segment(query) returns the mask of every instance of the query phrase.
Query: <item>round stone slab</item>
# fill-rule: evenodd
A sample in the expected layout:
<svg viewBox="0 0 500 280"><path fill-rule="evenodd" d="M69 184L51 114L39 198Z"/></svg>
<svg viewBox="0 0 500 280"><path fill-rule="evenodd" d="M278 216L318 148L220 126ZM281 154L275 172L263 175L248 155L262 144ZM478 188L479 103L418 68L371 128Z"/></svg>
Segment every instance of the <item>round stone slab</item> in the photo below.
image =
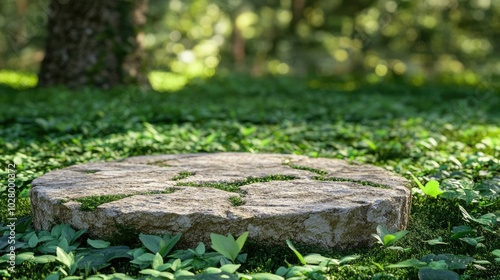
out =
<svg viewBox="0 0 500 280"><path fill-rule="evenodd" d="M32 184L31 197L34 226L38 229L48 229L58 223L68 223L77 228L87 228L89 233L95 237L109 239L129 232L153 234L172 233L183 233L182 241L186 245L193 246L200 242L209 242L210 233L238 235L248 230L252 240L268 244L282 244L287 238L302 244L316 245L327 248L347 248L372 244L374 240L371 235L379 224L391 231L401 230L407 227L411 195L407 180L376 166L351 164L340 160L281 154L219 153L207 154L192 154L145 156L134 157L119 161L81 164L50 172L34 180Z"/></svg>

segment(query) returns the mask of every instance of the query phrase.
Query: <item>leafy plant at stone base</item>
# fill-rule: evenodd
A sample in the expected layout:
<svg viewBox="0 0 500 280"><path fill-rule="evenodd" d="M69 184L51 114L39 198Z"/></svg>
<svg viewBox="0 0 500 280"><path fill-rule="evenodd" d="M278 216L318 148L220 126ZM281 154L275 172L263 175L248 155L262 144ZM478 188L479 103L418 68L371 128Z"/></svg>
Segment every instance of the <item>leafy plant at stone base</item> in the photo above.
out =
<svg viewBox="0 0 500 280"><path fill-rule="evenodd" d="M388 265L387 268L406 268L411 267L418 268L418 276L420 280L443 279L447 280L460 279L468 275L460 275L458 272L464 271L469 264L475 264L476 266L490 263L488 261L478 260L468 256L449 254L441 254L437 255L433 254L429 254L422 257L420 260L416 259L411 259L400 262L396 264Z"/></svg>
<svg viewBox="0 0 500 280"><path fill-rule="evenodd" d="M380 225L378 225L376 231L377 229L377 234L372 234L372 236L376 239L378 243L382 245L386 248L388 249L405 251L407 249L397 246L392 246L393 244L405 236L408 232L407 230L404 230L393 233L389 233L389 232L384 226Z"/></svg>
<svg viewBox="0 0 500 280"><path fill-rule="evenodd" d="M290 265L287 267L280 267L275 273L280 276L284 279L328 279L324 276L327 274L334 268L345 264L351 261L358 259L359 257L358 255L346 256L340 259L340 260L332 258L325 257L318 254L311 254L304 256L298 251L290 240L287 240L286 242L288 246L295 254L300 262L301 266L296 266Z"/></svg>
<svg viewBox="0 0 500 280"><path fill-rule="evenodd" d="M192 276L195 274L189 271L192 267L189 266L192 260L181 261L180 259L171 260L165 264L163 258L160 253L156 253L153 258L151 265L151 269L143 269L138 272L145 275L149 275L156 278L161 279L177 279L183 276ZM172 272L165 271L170 269Z"/></svg>
<svg viewBox="0 0 500 280"><path fill-rule="evenodd" d="M247 258L247 254L240 254L248 236L249 232L245 232L235 240L233 236L229 233L227 237L222 235L212 233L210 236L212 243L211 248L225 257L220 260L221 265L229 264L234 263L237 261L241 263L245 262Z"/></svg>
<svg viewBox="0 0 500 280"><path fill-rule="evenodd" d="M387 268L404 268L411 267L418 268L418 276L421 280L444 279L448 280L468 278L469 276L463 273L469 264L480 270L488 270L483 266L492 264L486 260L478 260L468 256L452 254L428 254L419 259L411 259L387 266ZM461 212L465 221L480 226L481 229L488 232L497 233L498 227L500 220L500 215L497 216L495 213L487 213L476 218L471 215L459 204L460 213ZM477 233L477 230L470 226L466 225L462 225L453 227L450 238L451 241L456 240L460 240L477 249L486 247L480 241L484 240L483 236L473 237L469 236ZM440 236L439 238L425 241L431 245L446 244ZM491 253L495 256L500 256L500 251L494 249ZM500 258L494 260L499 262Z"/></svg>
<svg viewBox="0 0 500 280"><path fill-rule="evenodd" d="M64 279L84 279L80 276L75 276L76 271L77 273L78 264L83 257L76 259L73 253L74 252L66 253L62 248L58 247L56 249L56 256L57 254L56 260L62 264L62 266L58 266L57 271L49 275L45 280L59 280L61 276L64 276ZM72 276L74 277L67 277Z"/></svg>
<svg viewBox="0 0 500 280"><path fill-rule="evenodd" d="M427 182L425 186L411 173L410 174L415 182L423 193L424 194L433 198L436 198L443 193L439 186L439 182L435 180L430 180L432 181Z"/></svg>
<svg viewBox="0 0 500 280"><path fill-rule="evenodd" d="M190 264L194 270L199 271L209 267L214 267L218 265L221 261L224 256L217 252L206 252L205 244L201 242L195 249L179 250L172 253L169 257L184 260L193 260Z"/></svg>
<svg viewBox="0 0 500 280"><path fill-rule="evenodd" d="M173 236L167 234L160 237L160 236L141 234L140 233L139 238L142 243L144 247L142 248L136 248L128 253L134 258L130 263L137 265L140 269L144 269L152 264L157 253L163 258L165 258L175 245L181 238L182 234L178 234ZM150 252L148 252L144 249L145 247Z"/></svg>

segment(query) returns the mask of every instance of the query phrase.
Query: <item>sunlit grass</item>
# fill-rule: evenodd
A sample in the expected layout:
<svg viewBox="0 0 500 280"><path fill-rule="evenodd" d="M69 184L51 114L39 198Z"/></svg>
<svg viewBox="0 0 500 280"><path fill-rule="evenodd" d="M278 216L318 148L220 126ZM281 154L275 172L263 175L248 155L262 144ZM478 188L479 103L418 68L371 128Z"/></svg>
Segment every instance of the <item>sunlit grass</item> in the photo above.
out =
<svg viewBox="0 0 500 280"><path fill-rule="evenodd" d="M38 81L38 77L35 73L15 71L11 70L0 70L0 84L6 85L13 88L20 89L31 88L36 86Z"/></svg>
<svg viewBox="0 0 500 280"><path fill-rule="evenodd" d="M151 71L148 75L149 80L153 89L157 91L174 91L182 89L188 82L188 78L185 76L173 73L166 72L160 71Z"/></svg>
<svg viewBox="0 0 500 280"><path fill-rule="evenodd" d="M151 71L148 76L153 89L157 91L175 91L183 88L188 82L188 78L185 76L177 74L159 71ZM24 89L36 87L38 80L36 73L16 71L12 70L0 70L0 84L8 86L17 89Z"/></svg>

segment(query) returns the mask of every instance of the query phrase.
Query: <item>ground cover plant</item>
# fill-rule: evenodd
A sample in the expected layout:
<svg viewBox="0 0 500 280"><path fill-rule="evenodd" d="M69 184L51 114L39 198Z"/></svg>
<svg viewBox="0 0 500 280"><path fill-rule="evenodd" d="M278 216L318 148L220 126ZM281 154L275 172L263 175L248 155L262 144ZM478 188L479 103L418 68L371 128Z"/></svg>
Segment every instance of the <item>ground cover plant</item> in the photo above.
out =
<svg viewBox="0 0 500 280"><path fill-rule="evenodd" d="M491 84L479 84L468 86L435 84L416 87L402 82L360 86L353 90L343 90L343 84L328 79L250 78L239 75L205 81L194 81L183 89L173 92L156 92L125 88L105 92L92 89L73 91L62 88L16 90L6 87L0 88L0 149L2 180L0 210L2 226L0 270L4 277L32 279L78 279L85 276L94 279L169 279L173 277L191 279L207 279L225 275L231 279L321 279L328 276L334 279L497 279L500 271L500 92ZM218 152L225 151L291 153L369 163L387 168L409 179L414 187L409 229L403 232L389 232L381 227L374 229L374 247L343 251L326 251L315 248L296 246L283 239L283 247L268 248L241 237L212 235L215 245L207 249L203 243L195 248L174 247L181 236L138 235L135 245L91 239L82 231L77 231L61 224L50 231L34 231L30 226L29 215L29 188L32 180L48 171L83 162L116 160L135 155L171 153ZM15 170L17 233L17 270L9 276L8 180ZM314 170L321 179L321 170Z"/></svg>

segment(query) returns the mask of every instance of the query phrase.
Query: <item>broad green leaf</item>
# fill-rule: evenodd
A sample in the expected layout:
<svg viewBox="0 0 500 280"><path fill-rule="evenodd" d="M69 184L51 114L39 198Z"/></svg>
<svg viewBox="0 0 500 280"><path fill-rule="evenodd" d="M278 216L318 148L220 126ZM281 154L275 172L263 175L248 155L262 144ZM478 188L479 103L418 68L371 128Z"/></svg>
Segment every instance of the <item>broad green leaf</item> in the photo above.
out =
<svg viewBox="0 0 500 280"><path fill-rule="evenodd" d="M307 263L302 255L294 246L292 242L290 240L286 240L286 242L288 246L295 254L299 260L299 261L302 265L306 265Z"/></svg>
<svg viewBox="0 0 500 280"><path fill-rule="evenodd" d="M162 240L160 242L160 248L159 252L164 258L169 253L178 242L182 236L182 234L178 234L172 237L167 236L163 236Z"/></svg>
<svg viewBox="0 0 500 280"><path fill-rule="evenodd" d="M212 233L210 236L211 238L212 243L211 247L216 251L218 252L228 259L234 262L240 250L239 246L233 236L230 234L226 237L222 235Z"/></svg>
<svg viewBox="0 0 500 280"><path fill-rule="evenodd" d="M221 269L214 267L209 267L207 268L203 271L207 274L219 274L223 271Z"/></svg>
<svg viewBox="0 0 500 280"><path fill-rule="evenodd" d="M171 267L172 270L175 271L176 271L180 268L182 263L180 259L177 259L173 261Z"/></svg>
<svg viewBox="0 0 500 280"><path fill-rule="evenodd" d="M201 255L205 254L206 249L204 243L201 242L196 248L195 250L196 254Z"/></svg>
<svg viewBox="0 0 500 280"><path fill-rule="evenodd" d="M458 239L474 247L478 247L479 244L481 244L480 241L484 240L484 237L477 237L473 238L469 237L463 237Z"/></svg>
<svg viewBox="0 0 500 280"><path fill-rule="evenodd" d="M165 263L155 268L155 270L160 271L164 271L171 268L172 266L172 264L170 263Z"/></svg>
<svg viewBox="0 0 500 280"><path fill-rule="evenodd" d="M492 263L486 260L474 260L473 263L485 265L491 264Z"/></svg>
<svg viewBox="0 0 500 280"><path fill-rule="evenodd" d="M38 243L38 238L36 234L33 234L29 240L28 242L28 246L31 248L37 247L36 246Z"/></svg>
<svg viewBox="0 0 500 280"><path fill-rule="evenodd" d="M152 262L155 256L156 255L154 255L150 253L145 253L134 259L135 260L144 261L148 262Z"/></svg>
<svg viewBox="0 0 500 280"><path fill-rule="evenodd" d="M55 272L50 274L44 279L47 280L60 280L60 276L61 276L59 273Z"/></svg>
<svg viewBox="0 0 500 280"><path fill-rule="evenodd" d="M39 256L35 256L31 261L35 263L47 263L56 261L56 257L52 255L43 255Z"/></svg>
<svg viewBox="0 0 500 280"><path fill-rule="evenodd" d="M25 261L32 260L34 257L34 253L32 252L23 252L16 255L15 260L16 265L18 265L24 262Z"/></svg>
<svg viewBox="0 0 500 280"><path fill-rule="evenodd" d="M497 218L495 214L493 213L489 213L479 216L481 217L475 218L468 213L465 208L464 208L460 205L459 204L459 208L462 213L464 221L473 221L477 223L490 228L497 224Z"/></svg>
<svg viewBox="0 0 500 280"><path fill-rule="evenodd" d="M442 237L438 237L438 238L430 240L423 241L429 244L430 245L443 245L448 244L448 243L441 241L443 240Z"/></svg>
<svg viewBox="0 0 500 280"><path fill-rule="evenodd" d="M439 186L439 182L438 182L434 180L429 181L425 186L411 173L410 174L415 182L424 193L426 195L430 196L434 198L437 198L437 196L443 194L443 192L440 188Z"/></svg>
<svg viewBox="0 0 500 280"><path fill-rule="evenodd" d="M285 276L288 272L291 269L289 268L283 267L279 267L276 272L277 275L281 276Z"/></svg>
<svg viewBox="0 0 500 280"><path fill-rule="evenodd" d="M434 180L432 180L428 182L427 183L424 188L425 189L422 189L425 194L434 198L437 198L437 196L442 194L444 192L440 189L439 184L439 182Z"/></svg>
<svg viewBox="0 0 500 280"><path fill-rule="evenodd" d="M411 267L415 267L420 268L418 267L423 267L427 266L427 263L425 262L420 261L416 259L410 259L408 260L407 260L400 262L399 263L386 266L388 268L398 268Z"/></svg>
<svg viewBox="0 0 500 280"><path fill-rule="evenodd" d="M225 272L233 274L238 270L241 265L239 264L227 264L223 266L220 269Z"/></svg>
<svg viewBox="0 0 500 280"><path fill-rule="evenodd" d="M73 276L68 276L61 279L62 280L76 280L83 279L83 277L81 276L77 276L71 275Z"/></svg>
<svg viewBox="0 0 500 280"><path fill-rule="evenodd" d="M437 261L433 261L428 264L428 267L434 269L441 269L446 270L448 269L448 265L445 260L441 260Z"/></svg>
<svg viewBox="0 0 500 280"><path fill-rule="evenodd" d="M384 242L382 238L377 234L372 233L371 235L376 239L377 239L377 243L384 245Z"/></svg>
<svg viewBox="0 0 500 280"><path fill-rule="evenodd" d="M69 248L68 240L65 238L61 238L61 239L57 246L64 250L66 252L70 251Z"/></svg>
<svg viewBox="0 0 500 280"><path fill-rule="evenodd" d="M451 240L455 240L464 236L470 233L474 233L476 231L471 227L466 225L462 225L460 226L454 226L452 230L453 234L450 238Z"/></svg>
<svg viewBox="0 0 500 280"><path fill-rule="evenodd" d="M360 258L360 255L348 255L350 256L345 256L340 259L339 263L342 264L356 260L356 259Z"/></svg>
<svg viewBox="0 0 500 280"><path fill-rule="evenodd" d="M377 231L378 237L379 235L383 242L383 238L387 235L390 234L387 229L383 226L382 225L378 225L376 229Z"/></svg>
<svg viewBox="0 0 500 280"><path fill-rule="evenodd" d="M178 270L176 271L175 271L174 275L174 279L176 279L180 277L187 277L183 279L189 279L187 278L195 275L195 274L189 271L185 270Z"/></svg>
<svg viewBox="0 0 500 280"><path fill-rule="evenodd" d="M236 242L238 246L240 251L241 251L244 245L249 234L248 230L247 232L242 233L238 238L236 241Z"/></svg>
<svg viewBox="0 0 500 280"><path fill-rule="evenodd" d="M496 249L492 251L491 254L497 257L500 257L500 249Z"/></svg>
<svg viewBox="0 0 500 280"><path fill-rule="evenodd" d="M435 261L443 260L447 263L448 267L448 269L452 270L461 269L466 269L468 264L472 262L474 260L472 257L460 255L448 254L441 254L437 255L433 254L429 254L422 257L420 260L421 261L428 263Z"/></svg>
<svg viewBox="0 0 500 280"><path fill-rule="evenodd" d="M74 258L69 254L66 253L62 248L58 247L56 249L57 260L63 264L68 268L71 268L74 262Z"/></svg>
<svg viewBox="0 0 500 280"><path fill-rule="evenodd" d="M168 272L163 272L157 271L153 269L144 269L140 271L139 272L139 273L153 276L154 277L163 277L169 279L174 279L174 275L172 273Z"/></svg>
<svg viewBox="0 0 500 280"><path fill-rule="evenodd" d="M252 274L250 275L252 280L283 280L286 279L281 276L269 273L255 273L257 274Z"/></svg>
<svg viewBox="0 0 500 280"><path fill-rule="evenodd" d="M160 245L163 240L161 237L153 235L140 234L139 237L140 240L144 246L154 254L158 253L159 252L161 248Z"/></svg>
<svg viewBox="0 0 500 280"><path fill-rule="evenodd" d="M152 268L156 270L159 266L163 265L163 260L162 256L158 253L156 253L153 259L152 264Z"/></svg>
<svg viewBox="0 0 500 280"><path fill-rule="evenodd" d="M392 234L396 238L391 242L394 243L406 235L409 232L406 230L401 230L403 231L399 231Z"/></svg>
<svg viewBox="0 0 500 280"><path fill-rule="evenodd" d="M459 274L453 271L440 269L425 268L421 268L418 273L418 276L420 280L459 280L460 278Z"/></svg>
<svg viewBox="0 0 500 280"><path fill-rule="evenodd" d="M318 264L324 261L328 261L332 259L323 256L319 254L310 254L306 256L305 255L304 259L307 264ZM338 259L337 262L338 264Z"/></svg>
<svg viewBox="0 0 500 280"><path fill-rule="evenodd" d="M393 241L397 238L392 234L388 234L383 237L384 246L385 245L389 245L393 243Z"/></svg>
<svg viewBox="0 0 500 280"><path fill-rule="evenodd" d="M110 242L105 241L101 240L93 240L89 238L88 240L87 238L87 243L92 247L97 249L101 249L106 248L110 246Z"/></svg>

